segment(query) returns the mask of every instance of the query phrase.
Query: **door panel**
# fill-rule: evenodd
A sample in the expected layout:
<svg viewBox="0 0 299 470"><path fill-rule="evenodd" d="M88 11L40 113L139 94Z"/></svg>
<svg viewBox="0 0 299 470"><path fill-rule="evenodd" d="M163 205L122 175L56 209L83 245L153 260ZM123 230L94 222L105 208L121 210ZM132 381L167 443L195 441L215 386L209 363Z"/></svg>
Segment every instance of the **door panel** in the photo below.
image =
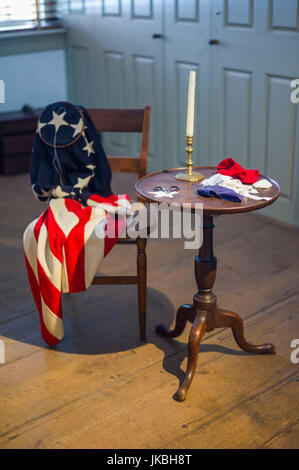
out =
<svg viewBox="0 0 299 470"><path fill-rule="evenodd" d="M125 107L125 91L123 85L125 81L125 59L123 53L104 51L105 65L104 72L107 85L107 103L109 107Z"/></svg>
<svg viewBox="0 0 299 470"><path fill-rule="evenodd" d="M224 154L231 153L234 155L240 155L239 163L245 166L248 166L250 118L251 84L251 73L232 69L223 69L223 104L222 106L224 114L222 118L222 126L223 148Z"/></svg>
<svg viewBox="0 0 299 470"><path fill-rule="evenodd" d="M89 48L75 45L73 45L70 52L72 56L72 62L73 72L76 79L73 83L73 93L77 98L76 103L91 103L92 100L90 90L89 84L90 70L90 65Z"/></svg>
<svg viewBox="0 0 299 470"><path fill-rule="evenodd" d="M121 0L102 0L102 12L103 16L121 16Z"/></svg>
<svg viewBox="0 0 299 470"><path fill-rule="evenodd" d="M185 1L181 0L175 0L175 22L189 21L198 23L199 21L199 2L196 0Z"/></svg>
<svg viewBox="0 0 299 470"><path fill-rule="evenodd" d="M265 89L266 103L266 122L264 162L264 171L278 181L281 186L281 196L290 199L292 195L293 172L295 160L295 154L296 106L289 100L290 90L290 80L283 77L267 76Z"/></svg>
<svg viewBox="0 0 299 470"><path fill-rule="evenodd" d="M112 108L126 108L125 90L123 86L125 79L125 60L124 55L125 54L105 51L104 55L105 59L105 68L104 66L105 81L107 85L106 91L107 95L107 107ZM129 136L124 133L111 133L109 136L109 145L119 154L124 154L127 152L127 148L129 144Z"/></svg>
<svg viewBox="0 0 299 470"><path fill-rule="evenodd" d="M269 20L272 29L281 30L291 30L295 31L298 30L298 0L271 0L270 3L270 11Z"/></svg>
<svg viewBox="0 0 299 470"><path fill-rule="evenodd" d="M156 90L156 62L153 57L135 56L132 58L133 62L134 91L133 102L133 106L137 108L142 108L146 102L152 104L157 103ZM161 154L161 150L158 146L159 138L159 132L157 128L157 121L153 121L151 127L151 134L148 157L152 169L155 165L155 155L159 159ZM140 136L134 135L133 139L134 147L134 154L138 154L140 143ZM153 110L153 114L155 115L155 110Z"/></svg>
<svg viewBox="0 0 299 470"><path fill-rule="evenodd" d="M132 0L132 17L135 19L152 19L153 17L153 0L144 0L141 2L137 0Z"/></svg>
<svg viewBox="0 0 299 470"><path fill-rule="evenodd" d="M252 26L253 0L245 0L247 1L239 0L226 0L224 6L224 22L225 26L234 26L251 28Z"/></svg>
<svg viewBox="0 0 299 470"><path fill-rule="evenodd" d="M92 31L94 26L92 16L83 14L75 13L77 14L70 14L65 18L64 23L68 29L67 44L67 68L68 90L68 99L75 103L82 104L87 107L91 106L95 99L94 88L90 82L90 78L96 75L96 65L94 59L94 51L91 46L89 31Z"/></svg>

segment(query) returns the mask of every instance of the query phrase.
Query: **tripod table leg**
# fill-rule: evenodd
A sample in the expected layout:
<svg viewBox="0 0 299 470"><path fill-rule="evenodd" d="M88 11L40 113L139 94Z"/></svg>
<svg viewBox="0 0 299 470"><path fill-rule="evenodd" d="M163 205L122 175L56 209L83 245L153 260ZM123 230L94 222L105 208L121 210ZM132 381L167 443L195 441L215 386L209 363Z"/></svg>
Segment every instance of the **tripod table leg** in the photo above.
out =
<svg viewBox="0 0 299 470"><path fill-rule="evenodd" d="M204 335L206 330L206 326L207 314L205 311L197 310L193 324L190 333L188 345L188 361L186 375L177 392L177 398L179 402L185 400L187 393L192 381L195 371L197 363L198 355L198 351L201 339Z"/></svg>
<svg viewBox="0 0 299 470"><path fill-rule="evenodd" d="M156 332L161 335L170 338L174 338L180 335L183 331L186 325L187 321L193 322L194 316L194 312L193 305L185 304L180 307L177 312L176 317L176 322L174 330L170 330L161 324L156 324Z"/></svg>
<svg viewBox="0 0 299 470"><path fill-rule="evenodd" d="M226 311L218 308L216 308L215 319L215 328L227 327L231 327L235 339L240 348L247 352L261 354L275 354L275 346L271 344L253 345L247 342L244 335L244 326L243 321L240 316L236 313L230 311Z"/></svg>

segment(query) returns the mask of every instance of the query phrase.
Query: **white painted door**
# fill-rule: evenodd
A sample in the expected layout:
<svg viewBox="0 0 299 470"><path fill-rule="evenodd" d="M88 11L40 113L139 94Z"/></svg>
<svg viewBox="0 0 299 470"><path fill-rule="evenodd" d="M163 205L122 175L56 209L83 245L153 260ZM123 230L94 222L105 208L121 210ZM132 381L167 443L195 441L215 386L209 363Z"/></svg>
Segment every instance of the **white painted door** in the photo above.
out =
<svg viewBox="0 0 299 470"><path fill-rule="evenodd" d="M103 0L98 8L93 8L91 13L86 12L87 21L82 17L77 20L73 14L71 21L71 39L72 59L75 65L75 73L77 63L84 67L85 81L78 84L76 77L77 89L73 89L77 98L83 97L83 103L94 107L133 108L143 107L149 103L152 107L152 118L148 162L148 171L163 167L163 150L161 146L163 130L163 61L162 32L162 0ZM103 135L103 142L107 153L111 155L139 155L140 139L138 135L112 133Z"/></svg>
<svg viewBox="0 0 299 470"><path fill-rule="evenodd" d="M165 98L164 103L166 114L165 126L166 136L165 153L168 167L185 166L186 158L185 145L188 80L190 70L197 70L196 86L194 145L193 160L195 164L204 164L208 162L209 144L209 109L210 97L209 93L210 67L210 53L208 44L210 27L210 2L205 0L165 0Z"/></svg>
<svg viewBox="0 0 299 470"><path fill-rule="evenodd" d="M196 104L194 145L194 162L202 164L216 164L226 156L232 156L245 167L257 168L281 183L282 194L277 202L263 211L268 215L286 222L299 225L299 106L290 101L290 81L299 77L299 0L104 0L90 13L71 15L67 18L70 28L69 51L70 99L91 106L124 107L141 107L149 103L153 107L148 171L181 165L185 162L185 132L188 74L191 69L197 70ZM139 141L135 136L112 134L104 137L105 150L111 154L138 154ZM209 40L218 40L219 44L210 45ZM157 34L163 37L153 39Z"/></svg>
<svg viewBox="0 0 299 470"><path fill-rule="evenodd" d="M209 45L208 47L210 8L208 0L103 0L101 7L81 15L78 12L67 17L66 22L70 26L68 55L70 92L71 100L90 106L125 107L142 107L146 104L152 104L152 119L148 165L148 171L180 165L184 165L186 159L185 148L185 133L188 75L191 69L197 70L197 80L194 161L204 163L208 160L208 128L209 96L204 92L209 82ZM103 138L106 151L110 154L126 155L139 153L139 137L122 134L105 134Z"/></svg>
<svg viewBox="0 0 299 470"><path fill-rule="evenodd" d="M299 22L299 2L295 0L214 0L212 7L212 36L219 41L218 45L211 46L211 87L212 91L210 132L211 145L210 162L215 165L226 156L232 156L245 167L256 168L277 180L281 185L282 193L277 202L261 212L286 222L299 225L299 212L297 208L299 203L298 183L299 179L299 104L293 104L290 99L290 83L292 79L299 77Z"/></svg>

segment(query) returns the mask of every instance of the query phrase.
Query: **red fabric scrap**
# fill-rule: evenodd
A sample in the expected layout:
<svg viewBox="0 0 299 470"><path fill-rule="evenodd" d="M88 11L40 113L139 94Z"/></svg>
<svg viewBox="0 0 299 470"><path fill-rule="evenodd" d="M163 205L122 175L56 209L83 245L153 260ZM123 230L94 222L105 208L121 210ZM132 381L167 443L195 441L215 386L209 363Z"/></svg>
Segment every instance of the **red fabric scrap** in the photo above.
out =
<svg viewBox="0 0 299 470"><path fill-rule="evenodd" d="M225 175L232 176L233 178L240 179L242 183L247 184L253 184L258 181L259 175L259 170L245 169L231 158L226 158L218 164L217 169L217 173Z"/></svg>

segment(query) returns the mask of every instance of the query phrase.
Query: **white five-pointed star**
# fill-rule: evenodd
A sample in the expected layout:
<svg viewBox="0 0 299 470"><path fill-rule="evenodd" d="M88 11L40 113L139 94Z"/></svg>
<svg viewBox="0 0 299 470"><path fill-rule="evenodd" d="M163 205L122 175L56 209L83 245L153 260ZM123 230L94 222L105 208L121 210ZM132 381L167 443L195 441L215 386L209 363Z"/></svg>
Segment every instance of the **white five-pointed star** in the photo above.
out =
<svg viewBox="0 0 299 470"><path fill-rule="evenodd" d="M69 126L68 122L64 121L64 119L63 119L66 113L67 112L63 112L59 114L58 114L54 111L52 111L52 116L53 116L52 120L47 123L50 125L54 125L55 127L56 132L59 130L60 126L65 125Z"/></svg>
<svg viewBox="0 0 299 470"><path fill-rule="evenodd" d="M52 190L52 194L54 197L61 198L66 197L64 196L69 196L69 193L63 191L60 185L59 185L54 189Z"/></svg>
<svg viewBox="0 0 299 470"><path fill-rule="evenodd" d="M37 193L35 190L35 184L32 185L32 190L34 194L34 196L38 199L40 197L49 197L51 193L52 190L51 189L48 191L44 191L46 190L42 189L41 188L42 194Z"/></svg>
<svg viewBox="0 0 299 470"><path fill-rule="evenodd" d="M92 170L93 171L96 167L96 165L90 164L89 164L85 166L87 167L85 168L88 168Z"/></svg>
<svg viewBox="0 0 299 470"><path fill-rule="evenodd" d="M89 182L93 175L90 175L90 176L83 178L78 177L77 184L74 185L74 188L79 188L81 189L87 186Z"/></svg>
<svg viewBox="0 0 299 470"><path fill-rule="evenodd" d="M155 192L149 192L149 194L153 194L155 198L166 197L173 198L173 195L178 193L178 191L159 191Z"/></svg>
<svg viewBox="0 0 299 470"><path fill-rule="evenodd" d="M74 130L73 137L77 136L76 135L81 133L82 132L83 124L82 118L80 118L77 124L70 124L70 126L74 128Z"/></svg>
<svg viewBox="0 0 299 470"><path fill-rule="evenodd" d="M82 148L84 149L82 150L86 150L88 152L88 156L90 156L91 153L95 153L95 151L93 149L93 145L94 141L89 141L91 142L86 142L86 146Z"/></svg>

